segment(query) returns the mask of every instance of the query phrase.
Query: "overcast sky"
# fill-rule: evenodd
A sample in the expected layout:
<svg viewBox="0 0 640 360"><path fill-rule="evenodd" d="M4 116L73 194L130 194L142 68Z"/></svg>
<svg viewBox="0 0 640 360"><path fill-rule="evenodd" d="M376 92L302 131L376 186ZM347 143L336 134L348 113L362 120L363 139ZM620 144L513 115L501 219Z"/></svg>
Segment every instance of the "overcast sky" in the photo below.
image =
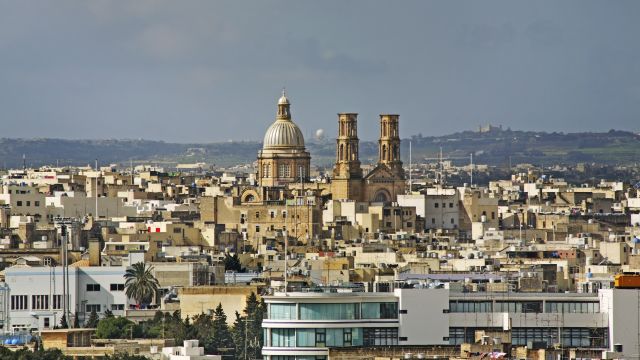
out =
<svg viewBox="0 0 640 360"><path fill-rule="evenodd" d="M320 127L334 138L338 112L359 112L360 139L375 139L379 113L400 113L401 135L442 135L491 123L524 130L573 131L640 130L640 1L512 1L262 1L6 1L0 0L0 137L119 138L140 138L182 142L209 142L231 140L260 140L275 115L277 99L284 85L292 103L292 114L307 138Z"/></svg>

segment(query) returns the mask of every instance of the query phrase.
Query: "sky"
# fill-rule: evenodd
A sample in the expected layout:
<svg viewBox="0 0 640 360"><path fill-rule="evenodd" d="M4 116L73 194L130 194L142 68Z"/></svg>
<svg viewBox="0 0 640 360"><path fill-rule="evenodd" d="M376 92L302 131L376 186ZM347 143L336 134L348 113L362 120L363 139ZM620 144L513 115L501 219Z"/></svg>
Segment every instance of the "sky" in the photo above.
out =
<svg viewBox="0 0 640 360"><path fill-rule="evenodd" d="M275 117L276 103L282 88L286 87L294 120L308 139L318 129L324 129L328 137L335 137L338 112L358 112L360 139L376 139L380 113L399 113L401 137L451 134L489 123L518 130L555 131L606 131L613 129L640 131L640 1L545 0L349 1L264 1L62 0L20 1L0 0L0 137L92 139L144 139L174 142L204 142L260 140Z"/></svg>

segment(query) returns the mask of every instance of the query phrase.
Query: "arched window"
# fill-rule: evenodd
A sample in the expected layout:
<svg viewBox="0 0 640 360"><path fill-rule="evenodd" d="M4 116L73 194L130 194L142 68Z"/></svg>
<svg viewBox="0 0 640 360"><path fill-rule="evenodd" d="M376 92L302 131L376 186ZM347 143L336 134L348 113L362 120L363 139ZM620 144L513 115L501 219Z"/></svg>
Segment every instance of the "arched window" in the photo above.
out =
<svg viewBox="0 0 640 360"><path fill-rule="evenodd" d="M387 149L386 145L383 145L382 148L382 160L387 160Z"/></svg>
<svg viewBox="0 0 640 360"><path fill-rule="evenodd" d="M339 160L344 160L344 145L342 144L340 144L339 151Z"/></svg>
<svg viewBox="0 0 640 360"><path fill-rule="evenodd" d="M393 152L394 160L398 160L399 158L399 150L398 145L394 145L394 150Z"/></svg>

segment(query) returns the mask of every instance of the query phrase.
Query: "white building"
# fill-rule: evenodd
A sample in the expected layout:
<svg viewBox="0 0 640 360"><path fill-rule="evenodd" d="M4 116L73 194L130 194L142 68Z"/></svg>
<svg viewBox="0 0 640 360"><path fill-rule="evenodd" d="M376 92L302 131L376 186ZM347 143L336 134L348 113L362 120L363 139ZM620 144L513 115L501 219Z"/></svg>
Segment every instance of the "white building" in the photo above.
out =
<svg viewBox="0 0 640 360"><path fill-rule="evenodd" d="M456 188L447 188L438 187L426 189L426 194L420 194L398 195L398 204L402 206L416 207L416 215L423 217L425 220L425 229L454 229L458 228L460 215L459 208L459 196Z"/></svg>
<svg viewBox="0 0 640 360"><path fill-rule="evenodd" d="M476 342L476 331L488 331L509 332L512 346L526 346L530 349L541 349L559 347L566 349L583 349L606 352L612 351L615 344L622 344L625 357L637 356L640 328L636 319L640 318L638 303L640 290L627 290L617 289L601 290L599 294L553 293L467 293L450 291L446 289L397 289L392 293L341 292L347 290L335 288L330 292L276 294L264 297L268 307L268 318L263 321L265 340L263 354L267 360L284 359L290 360L327 359L329 348L340 347L411 346L451 346Z"/></svg>
<svg viewBox="0 0 640 360"><path fill-rule="evenodd" d="M200 341L196 340L184 340L183 346L173 347L164 347L162 350L160 359L163 360L221 360L223 356L217 355L204 355L204 348L198 346Z"/></svg>
<svg viewBox="0 0 640 360"><path fill-rule="evenodd" d="M4 270L7 289L7 311L3 320L6 325L3 330L9 332L50 329L58 325L63 314L64 303L63 288L63 268L46 266L36 267L14 266ZM74 316L78 316L81 326L94 309L99 315L108 309L116 315L124 315L124 311L131 303L126 297L124 289L124 281L125 267L79 267L69 266L68 322L72 325Z"/></svg>

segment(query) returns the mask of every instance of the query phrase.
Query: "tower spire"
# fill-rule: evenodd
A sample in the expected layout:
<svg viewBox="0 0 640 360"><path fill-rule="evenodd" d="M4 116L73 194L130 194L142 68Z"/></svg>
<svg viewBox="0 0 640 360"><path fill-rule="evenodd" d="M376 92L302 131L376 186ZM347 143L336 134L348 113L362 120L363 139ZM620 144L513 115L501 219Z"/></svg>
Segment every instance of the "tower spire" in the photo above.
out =
<svg viewBox="0 0 640 360"><path fill-rule="evenodd" d="M291 119L290 108L290 103L287 97L286 96L286 91L284 87L283 87L282 91L282 95L278 101L278 108L277 119L280 120L289 120Z"/></svg>

